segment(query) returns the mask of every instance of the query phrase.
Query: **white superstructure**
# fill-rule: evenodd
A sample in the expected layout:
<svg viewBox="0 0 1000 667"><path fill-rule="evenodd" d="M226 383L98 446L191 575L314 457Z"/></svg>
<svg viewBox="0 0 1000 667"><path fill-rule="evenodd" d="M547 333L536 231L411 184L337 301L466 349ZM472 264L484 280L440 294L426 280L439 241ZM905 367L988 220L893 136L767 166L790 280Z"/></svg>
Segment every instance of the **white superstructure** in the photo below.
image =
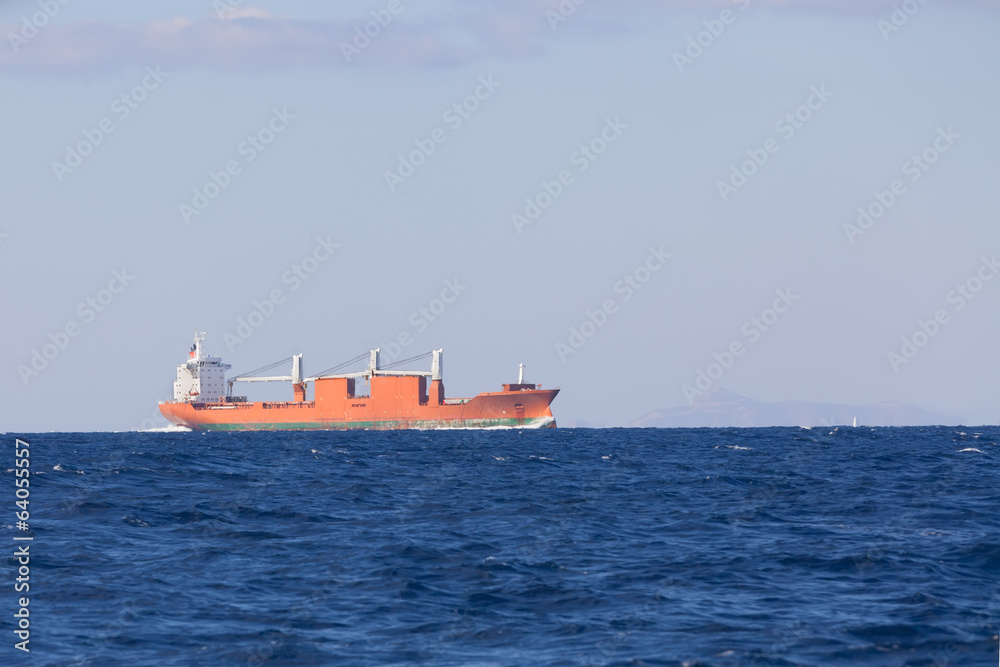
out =
<svg viewBox="0 0 1000 667"><path fill-rule="evenodd" d="M174 401L200 403L222 401L226 395L226 373L232 366L222 363L221 357L208 355L203 352L204 332L196 332L193 345L187 362L178 366L176 379L174 385Z"/></svg>

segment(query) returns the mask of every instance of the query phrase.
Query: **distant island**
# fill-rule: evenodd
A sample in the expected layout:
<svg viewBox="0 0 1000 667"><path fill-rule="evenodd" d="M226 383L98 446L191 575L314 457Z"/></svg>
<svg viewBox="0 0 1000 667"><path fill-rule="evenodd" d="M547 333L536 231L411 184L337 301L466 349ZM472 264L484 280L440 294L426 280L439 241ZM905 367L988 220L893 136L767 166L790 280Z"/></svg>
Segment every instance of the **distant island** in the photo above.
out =
<svg viewBox="0 0 1000 667"><path fill-rule="evenodd" d="M631 422L630 427L663 428L804 426L822 426L851 425L856 417L859 425L870 426L892 426L959 425L964 422L961 418L924 409L899 401L888 401L855 406L838 404L814 403L804 401L762 402L721 389L716 389L691 405L654 410Z"/></svg>

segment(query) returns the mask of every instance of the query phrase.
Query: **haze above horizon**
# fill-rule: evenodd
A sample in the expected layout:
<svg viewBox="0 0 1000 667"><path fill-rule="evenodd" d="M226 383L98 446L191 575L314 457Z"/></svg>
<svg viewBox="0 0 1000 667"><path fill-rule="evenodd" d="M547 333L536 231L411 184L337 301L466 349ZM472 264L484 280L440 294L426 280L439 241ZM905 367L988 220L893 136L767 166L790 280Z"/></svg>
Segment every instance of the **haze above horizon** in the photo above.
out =
<svg viewBox="0 0 1000 667"><path fill-rule="evenodd" d="M505 0L236 2L67 3L36 1L0 4L0 91L6 98L0 257L5 312L0 431L121 430L138 427L157 413L197 328L237 374L301 352L311 373L381 346L397 359L444 347L447 396L471 396L516 379L518 362L527 363L527 381L563 388L552 407L559 422L625 426L656 410L694 404L720 389L771 404L795 399L848 406L898 400L978 424L997 424L994 339L1000 323L1000 203L995 196L1000 151L997 1L761 0L588 2ZM260 389L260 396L291 397L284 387Z"/></svg>

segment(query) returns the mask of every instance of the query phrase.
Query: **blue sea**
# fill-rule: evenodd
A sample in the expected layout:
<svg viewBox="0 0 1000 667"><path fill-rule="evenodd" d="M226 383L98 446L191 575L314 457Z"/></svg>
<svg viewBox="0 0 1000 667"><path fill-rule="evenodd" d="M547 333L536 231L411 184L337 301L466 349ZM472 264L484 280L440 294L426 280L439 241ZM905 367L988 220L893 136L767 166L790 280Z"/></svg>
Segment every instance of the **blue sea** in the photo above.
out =
<svg viewBox="0 0 1000 667"><path fill-rule="evenodd" d="M549 665L553 666L730 665L997 665L1000 616L1000 428L842 428L718 430L520 430L403 432L225 433L157 432L19 435L31 445L30 533L14 528L13 435L7 435L9 468L0 489L7 503L8 555L13 536L31 535L30 655L14 649L15 560L8 556L0 613L5 620L1 664L64 665Z"/></svg>

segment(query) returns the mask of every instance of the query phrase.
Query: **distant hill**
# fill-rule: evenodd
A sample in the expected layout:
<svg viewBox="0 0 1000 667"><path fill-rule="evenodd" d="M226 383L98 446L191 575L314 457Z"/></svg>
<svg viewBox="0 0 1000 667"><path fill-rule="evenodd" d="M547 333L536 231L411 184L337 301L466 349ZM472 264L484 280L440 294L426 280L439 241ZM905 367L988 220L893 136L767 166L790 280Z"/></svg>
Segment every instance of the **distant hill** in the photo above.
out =
<svg viewBox="0 0 1000 667"><path fill-rule="evenodd" d="M719 388L699 399L694 405L654 410L631 423L631 427L675 428L722 427L815 426L850 425L857 416L859 425L879 426L959 425L963 423L960 418L922 409L904 402L890 401L857 406L791 401L770 403L760 402Z"/></svg>

